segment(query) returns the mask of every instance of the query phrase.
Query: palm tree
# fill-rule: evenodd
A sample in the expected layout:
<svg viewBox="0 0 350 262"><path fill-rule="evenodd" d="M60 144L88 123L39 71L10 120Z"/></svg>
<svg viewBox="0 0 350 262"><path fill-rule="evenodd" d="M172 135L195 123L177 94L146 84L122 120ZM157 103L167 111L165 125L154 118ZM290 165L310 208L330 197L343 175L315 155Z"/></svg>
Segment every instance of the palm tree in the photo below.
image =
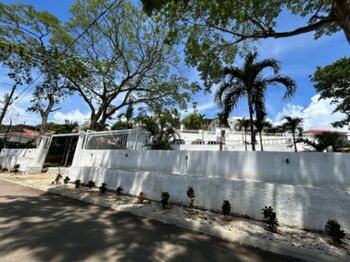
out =
<svg viewBox="0 0 350 262"><path fill-rule="evenodd" d="M262 132L265 129L271 128L272 127L272 123L271 122L266 120L265 117L265 115L263 115L259 117L259 114L256 115L258 116L257 118L254 122L254 126L255 126L258 133L259 133L260 145L261 151L264 151L263 147Z"/></svg>
<svg viewBox="0 0 350 262"><path fill-rule="evenodd" d="M297 142L295 137L296 131L300 130L303 122L303 119L298 117L294 117L286 116L283 118L286 122L282 124L283 131L284 130L286 130L291 131L293 139L293 143L295 151L296 152L297 152L297 148L296 143Z"/></svg>
<svg viewBox="0 0 350 262"><path fill-rule="evenodd" d="M151 144L147 145L153 150L171 150L173 147L173 142L177 139L179 138L179 134L177 133L176 129L171 126L166 122L161 120L157 122L154 118L150 117L146 117L143 121L143 129L144 129L149 132L150 136L151 136L152 140Z"/></svg>
<svg viewBox="0 0 350 262"><path fill-rule="evenodd" d="M268 86L280 84L286 87L286 91L284 96L285 100L289 98L294 94L296 86L294 81L288 77L279 75L278 72L280 71L279 62L274 59L267 59L260 61L256 61L257 56L257 52L250 52L245 58L244 64L242 68L234 66L223 68L223 80L215 95L215 101L222 109L222 117L227 119L230 113L236 106L239 100L246 97L248 102L249 117L250 123L251 134L252 150L255 151L254 119L254 114L257 108L261 111L265 112L265 92ZM274 75L265 77L263 74L264 70L269 68L273 69Z"/></svg>
<svg viewBox="0 0 350 262"><path fill-rule="evenodd" d="M251 122L247 119L243 118L242 119L238 119L237 121L237 125L240 130L243 131L244 131L244 138L243 136L243 132L242 133L242 139L244 142L245 147L245 151L247 151L247 133L249 129L250 123Z"/></svg>

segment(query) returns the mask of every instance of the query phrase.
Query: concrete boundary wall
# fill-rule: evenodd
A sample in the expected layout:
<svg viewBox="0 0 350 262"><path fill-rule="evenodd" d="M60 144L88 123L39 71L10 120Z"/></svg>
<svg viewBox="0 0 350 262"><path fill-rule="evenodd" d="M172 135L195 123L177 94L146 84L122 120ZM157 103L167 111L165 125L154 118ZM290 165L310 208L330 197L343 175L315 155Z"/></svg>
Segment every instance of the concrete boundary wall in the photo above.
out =
<svg viewBox="0 0 350 262"><path fill-rule="evenodd" d="M350 189L350 154L342 153L326 153L306 152L302 153L276 152L245 152L182 151L158 151L154 150L142 151L120 150L81 150L79 153L79 161L75 161L73 166L89 166L116 169L120 169L128 171L149 171L180 175L200 176L214 178L252 180L270 183L324 187L329 188L333 188Z"/></svg>
<svg viewBox="0 0 350 262"><path fill-rule="evenodd" d="M271 205L276 210L280 224L300 228L323 230L328 219L337 219L346 230L350 232L350 191L304 186L298 186L241 180L229 180L224 178L168 174L160 172L140 171L129 171L114 169L94 167L70 167L69 175L72 180L80 179L84 184L93 179L98 185L106 183L111 190L119 186L123 187L125 193L137 196L141 191L145 193L147 198L160 201L162 192L169 192L171 202L187 205L188 201L186 194L188 186L193 186L195 193L195 205L202 208L221 212L222 201L227 199L231 202L233 214L245 215L258 220L262 219L261 210L264 206Z"/></svg>
<svg viewBox="0 0 350 262"><path fill-rule="evenodd" d="M277 212L278 218L281 224L302 228L322 230L328 219L336 219L350 232L350 154L328 153L281 153L259 152L159 151L95 150L81 150L79 160L69 169L69 175L73 181L79 179L86 183L91 179L99 185L106 182L110 189L114 189L118 186L122 186L126 194L137 195L142 191L152 200L160 200L161 192L168 191L171 196L171 201L178 203L187 204L186 189L192 185L196 194L195 205L210 210L220 211L223 200L230 200L234 214L249 216L255 219L262 219L261 210L264 206L272 205Z"/></svg>
<svg viewBox="0 0 350 262"><path fill-rule="evenodd" d="M38 152L39 151L35 148L23 149L11 149L5 148L1 150L0 157L0 164L1 164L3 168L7 168L9 169L13 168L16 164L20 164L20 171L26 171L27 167L31 165L33 162Z"/></svg>

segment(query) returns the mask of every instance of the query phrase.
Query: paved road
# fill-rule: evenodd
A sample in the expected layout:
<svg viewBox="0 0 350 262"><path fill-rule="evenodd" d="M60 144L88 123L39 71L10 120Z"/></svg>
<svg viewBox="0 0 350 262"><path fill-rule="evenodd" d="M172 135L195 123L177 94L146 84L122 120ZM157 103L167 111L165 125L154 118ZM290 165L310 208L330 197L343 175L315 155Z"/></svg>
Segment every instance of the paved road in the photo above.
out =
<svg viewBox="0 0 350 262"><path fill-rule="evenodd" d="M126 213L117 212L59 196L52 195L0 180L0 261L138 261L250 261L281 261L286 262L295 260L266 252L250 247L226 242L217 238L167 225L148 219L142 218Z"/></svg>

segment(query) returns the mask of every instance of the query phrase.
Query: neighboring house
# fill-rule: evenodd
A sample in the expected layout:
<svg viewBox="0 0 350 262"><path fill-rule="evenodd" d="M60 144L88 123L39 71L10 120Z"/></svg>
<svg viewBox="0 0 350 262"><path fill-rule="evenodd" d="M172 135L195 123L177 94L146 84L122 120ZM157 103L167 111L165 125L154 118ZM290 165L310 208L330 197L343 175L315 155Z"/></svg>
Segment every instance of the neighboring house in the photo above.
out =
<svg viewBox="0 0 350 262"><path fill-rule="evenodd" d="M36 140L39 136L40 135L39 131L35 130L35 128L31 126L21 125L20 125L10 128L10 130L6 135L6 130L5 132L2 128L0 135L0 139L4 139L6 136L7 141L9 142L13 142L26 143L30 141Z"/></svg>

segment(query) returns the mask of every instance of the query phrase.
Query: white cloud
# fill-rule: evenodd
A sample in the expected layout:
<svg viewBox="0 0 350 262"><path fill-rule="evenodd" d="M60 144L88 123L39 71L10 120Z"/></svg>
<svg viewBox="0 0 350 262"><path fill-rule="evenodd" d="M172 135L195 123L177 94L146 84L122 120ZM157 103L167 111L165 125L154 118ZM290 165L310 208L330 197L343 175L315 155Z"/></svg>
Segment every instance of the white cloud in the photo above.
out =
<svg viewBox="0 0 350 262"><path fill-rule="evenodd" d="M54 122L62 124L63 123L67 120L75 122L77 122L80 124L90 119L90 115L89 113L85 114L81 112L79 111L81 110L75 110L73 111L67 112L65 113L61 112L57 112L53 114L52 119Z"/></svg>
<svg viewBox="0 0 350 262"><path fill-rule="evenodd" d="M283 109L275 118L275 122L280 123L283 117L285 116L300 117L304 119L304 129L313 129L315 128L336 130L332 125L333 122L341 120L346 116L343 114L338 112L334 113L333 112L337 105L331 103L331 99L325 99L319 100L320 96L319 94L312 97L309 106L305 108L299 105L287 104ZM348 127L344 127L338 130L348 131Z"/></svg>

